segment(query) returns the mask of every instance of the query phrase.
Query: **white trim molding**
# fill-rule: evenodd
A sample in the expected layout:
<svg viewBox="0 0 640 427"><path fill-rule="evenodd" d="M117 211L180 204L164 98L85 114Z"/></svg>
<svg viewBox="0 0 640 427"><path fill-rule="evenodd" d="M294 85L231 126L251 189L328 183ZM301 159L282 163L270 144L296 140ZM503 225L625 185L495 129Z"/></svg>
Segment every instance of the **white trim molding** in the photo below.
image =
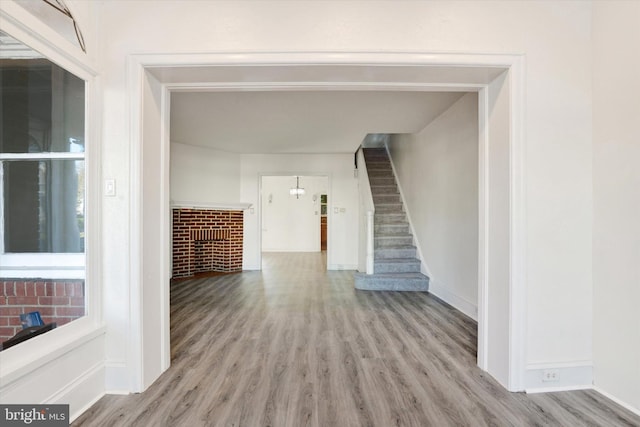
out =
<svg viewBox="0 0 640 427"><path fill-rule="evenodd" d="M489 304L488 293L489 274L488 259L489 247L488 243L489 217L488 189L489 177L489 131L488 120L490 108L488 88L486 87L478 91L478 187L479 191L478 196L478 297L476 309L477 313L478 329L477 366L484 371L488 371L488 329L487 308Z"/></svg>
<svg viewBox="0 0 640 427"><path fill-rule="evenodd" d="M511 359L508 389L512 391L522 390L525 386L526 336L527 307L526 288L527 284L526 261L527 252L526 223L526 178L525 155L526 151L525 130L525 59L525 55L517 55L512 57L509 71L510 97L511 104L510 113L510 231L510 311L510 332L509 359Z"/></svg>
<svg viewBox="0 0 640 427"><path fill-rule="evenodd" d="M128 376L128 372L126 360L106 360L105 365L105 394L129 394L130 390L130 382Z"/></svg>
<svg viewBox="0 0 640 427"><path fill-rule="evenodd" d="M0 29L38 52L48 59L87 81L87 75L96 76L95 66L90 59L80 48L75 46L54 30L43 23L14 1L3 0L0 10Z"/></svg>
<svg viewBox="0 0 640 427"><path fill-rule="evenodd" d="M80 374L69 384L46 399L45 402L50 402L56 404L69 404L71 412L69 421L71 422L88 409L105 395L104 390L104 382L105 372L103 363L99 362Z"/></svg>
<svg viewBox="0 0 640 427"><path fill-rule="evenodd" d="M327 266L327 270L337 271L344 270L357 270L359 266L352 264L328 264Z"/></svg>

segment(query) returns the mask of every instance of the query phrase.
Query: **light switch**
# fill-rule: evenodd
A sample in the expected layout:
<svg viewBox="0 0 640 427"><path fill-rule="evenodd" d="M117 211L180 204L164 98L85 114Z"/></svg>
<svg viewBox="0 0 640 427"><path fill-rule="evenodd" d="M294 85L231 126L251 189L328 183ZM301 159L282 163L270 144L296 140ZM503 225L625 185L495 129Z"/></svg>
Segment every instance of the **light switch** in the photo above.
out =
<svg viewBox="0 0 640 427"><path fill-rule="evenodd" d="M109 179L105 180L105 186L104 191L106 196L112 197L116 195L116 187L115 180L113 179Z"/></svg>
<svg viewBox="0 0 640 427"><path fill-rule="evenodd" d="M334 214L338 214L339 212L339 208L335 207L334 210Z"/></svg>
<svg viewBox="0 0 640 427"><path fill-rule="evenodd" d="M346 212L346 208L340 208L340 213L345 213Z"/></svg>

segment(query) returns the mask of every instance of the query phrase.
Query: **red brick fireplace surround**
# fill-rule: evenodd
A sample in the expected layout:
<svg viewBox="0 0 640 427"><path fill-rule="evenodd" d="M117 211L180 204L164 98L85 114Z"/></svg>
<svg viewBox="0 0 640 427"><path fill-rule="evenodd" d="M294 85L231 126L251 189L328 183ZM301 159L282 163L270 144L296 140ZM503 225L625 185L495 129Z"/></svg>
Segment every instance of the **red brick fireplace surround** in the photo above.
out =
<svg viewBox="0 0 640 427"><path fill-rule="evenodd" d="M172 278L190 277L197 273L210 272L237 272L242 271L243 237L243 210L222 210L179 208L173 208L173 257Z"/></svg>
<svg viewBox="0 0 640 427"><path fill-rule="evenodd" d="M0 341L4 341L13 336L22 329L20 321L20 314L39 311L45 323L56 322L58 327L83 316L85 312L85 301L84 280L72 280L58 279L54 280L42 279L16 279L0 278Z"/></svg>

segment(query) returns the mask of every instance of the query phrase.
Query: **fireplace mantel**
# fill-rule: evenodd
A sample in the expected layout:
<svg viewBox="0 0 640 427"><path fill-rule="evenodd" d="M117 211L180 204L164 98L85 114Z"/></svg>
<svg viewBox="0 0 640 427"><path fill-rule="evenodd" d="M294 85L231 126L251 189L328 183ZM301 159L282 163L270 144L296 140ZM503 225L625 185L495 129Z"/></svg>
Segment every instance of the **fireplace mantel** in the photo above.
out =
<svg viewBox="0 0 640 427"><path fill-rule="evenodd" d="M232 211L247 210L251 208L252 204L250 203L240 203L242 202L230 203L212 202L210 203L204 202L182 201L171 201L171 209L189 209L212 210Z"/></svg>

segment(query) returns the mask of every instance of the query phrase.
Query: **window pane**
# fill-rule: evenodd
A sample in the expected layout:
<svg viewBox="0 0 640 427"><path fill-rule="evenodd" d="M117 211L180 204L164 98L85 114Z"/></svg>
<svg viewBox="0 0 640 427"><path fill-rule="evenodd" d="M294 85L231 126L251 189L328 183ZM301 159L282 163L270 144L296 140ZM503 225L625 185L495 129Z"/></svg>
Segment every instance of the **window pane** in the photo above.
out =
<svg viewBox="0 0 640 427"><path fill-rule="evenodd" d="M3 167L4 187L5 253L84 253L84 160L41 160L39 161L5 161Z"/></svg>
<svg viewBox="0 0 640 427"><path fill-rule="evenodd" d="M0 59L0 153L79 152L84 152L85 102L85 82L72 74L49 61L40 57L30 59Z"/></svg>

